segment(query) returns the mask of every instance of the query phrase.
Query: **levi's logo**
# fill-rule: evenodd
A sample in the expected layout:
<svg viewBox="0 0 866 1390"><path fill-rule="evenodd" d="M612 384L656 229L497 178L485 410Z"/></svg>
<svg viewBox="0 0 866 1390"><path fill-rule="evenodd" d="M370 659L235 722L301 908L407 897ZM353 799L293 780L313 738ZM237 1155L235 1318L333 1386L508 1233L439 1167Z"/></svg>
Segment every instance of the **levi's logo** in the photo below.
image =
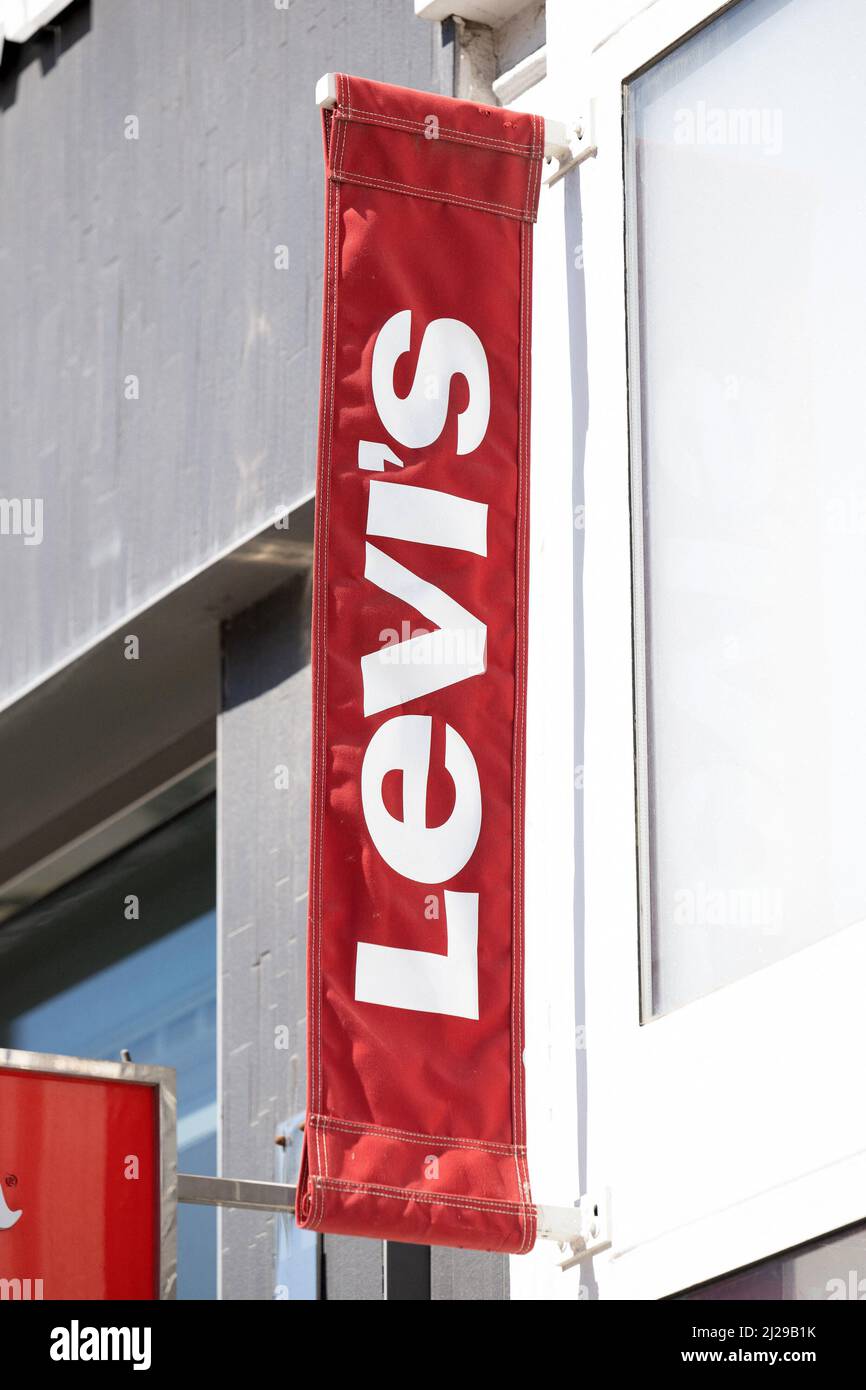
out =
<svg viewBox="0 0 866 1390"><path fill-rule="evenodd" d="M7 1205L2 1185L0 1187L0 1231L9 1229L15 1225L23 1214L21 1210L12 1211Z"/></svg>
<svg viewBox="0 0 866 1390"><path fill-rule="evenodd" d="M374 541L392 539L487 556L488 504L391 478L369 482L365 580L417 611L436 628L361 657L364 715L370 717L406 704L483 673L487 670L487 625L424 574L423 553L411 569L393 559ZM482 821L482 791L475 757L459 731L447 722L444 727L444 766L454 786L454 809L442 825L427 826L426 809L433 737L431 714L392 714L369 739L361 769L361 801L367 829L382 859L398 874L424 885L446 884L468 864L477 846ZM473 330L455 318L439 318L428 324L423 336L412 386L406 397L395 394L394 367L410 347L411 310L392 315L377 334L372 360L372 390L378 416L391 438L408 449L426 448L438 440L446 425L452 376L462 375L468 387L468 402L457 418L457 455L472 453L484 440L490 416L489 368L483 345ZM478 1020L478 892L444 891L448 952L443 954L358 942L354 994L357 1001ZM373 473L403 467L403 462L387 445L360 440L357 466ZM382 788L391 773L402 773L403 803L400 817L390 811Z"/></svg>

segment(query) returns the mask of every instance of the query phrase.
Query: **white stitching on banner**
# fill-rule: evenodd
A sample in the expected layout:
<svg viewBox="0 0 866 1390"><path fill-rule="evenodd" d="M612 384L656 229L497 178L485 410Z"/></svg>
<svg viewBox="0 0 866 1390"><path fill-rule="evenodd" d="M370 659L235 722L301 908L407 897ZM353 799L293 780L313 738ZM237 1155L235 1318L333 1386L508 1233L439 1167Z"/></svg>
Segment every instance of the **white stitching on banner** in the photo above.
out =
<svg viewBox="0 0 866 1390"><path fill-rule="evenodd" d="M463 195L432 189L423 189L419 187L388 180L378 180L368 176L342 170L338 175L334 175L334 181L379 188L383 190L409 194L437 202L455 204L487 211L511 217L517 220L530 220L530 215L517 208L507 205L473 199Z"/></svg>
<svg viewBox="0 0 866 1390"><path fill-rule="evenodd" d="M537 144L533 126L533 139L529 145L475 134L440 125L437 126L439 139L444 135L448 143L473 145L515 155L525 159L535 159ZM382 113L370 112L353 107L350 112L343 113L338 110L335 114L338 120L399 129L409 133L424 134L425 123L408 118L391 117Z"/></svg>
<svg viewBox="0 0 866 1390"><path fill-rule="evenodd" d="M449 1136L443 1136L367 1124L324 1115L310 1115L309 1120L310 1127L335 1129L375 1137L406 1139L416 1144L436 1143L444 1145L487 1151L498 1156L506 1157L512 1154L516 1146L511 1144Z"/></svg>

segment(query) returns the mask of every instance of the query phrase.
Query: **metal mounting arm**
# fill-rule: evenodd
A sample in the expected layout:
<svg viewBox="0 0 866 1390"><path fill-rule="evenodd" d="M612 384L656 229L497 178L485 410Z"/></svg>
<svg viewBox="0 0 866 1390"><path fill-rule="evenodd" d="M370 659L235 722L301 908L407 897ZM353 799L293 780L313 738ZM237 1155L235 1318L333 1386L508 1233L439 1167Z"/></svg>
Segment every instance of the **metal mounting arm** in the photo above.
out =
<svg viewBox="0 0 866 1390"><path fill-rule="evenodd" d="M561 1263L564 1270L610 1246L610 1207L609 1192L600 1195L583 1197L578 1205L572 1208L545 1206L537 1206L538 1238L557 1241L563 1248L570 1247L572 1253ZM186 1204L215 1206L249 1210L294 1212L297 1187L292 1184L185 1174L178 1174L178 1201Z"/></svg>

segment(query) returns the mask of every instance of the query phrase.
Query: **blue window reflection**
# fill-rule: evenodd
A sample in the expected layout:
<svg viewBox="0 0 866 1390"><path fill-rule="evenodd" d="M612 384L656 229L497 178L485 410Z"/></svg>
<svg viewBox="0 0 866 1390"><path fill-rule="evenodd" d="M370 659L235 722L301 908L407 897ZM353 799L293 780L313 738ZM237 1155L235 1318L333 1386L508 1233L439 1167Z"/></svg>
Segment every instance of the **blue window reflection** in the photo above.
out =
<svg viewBox="0 0 866 1390"><path fill-rule="evenodd" d="M127 1048L133 1061L176 1067L178 1097L178 1162L180 1171L213 1174L217 1172L217 1055L215 869L213 804L210 800L13 920L15 931L0 930L0 946L7 980L17 976L18 991L0 995L0 1042L14 1048L114 1060ZM178 1210L178 1298L209 1299L216 1298L216 1213L210 1208L181 1206ZM129 893L138 897L140 918L128 921L123 908Z"/></svg>

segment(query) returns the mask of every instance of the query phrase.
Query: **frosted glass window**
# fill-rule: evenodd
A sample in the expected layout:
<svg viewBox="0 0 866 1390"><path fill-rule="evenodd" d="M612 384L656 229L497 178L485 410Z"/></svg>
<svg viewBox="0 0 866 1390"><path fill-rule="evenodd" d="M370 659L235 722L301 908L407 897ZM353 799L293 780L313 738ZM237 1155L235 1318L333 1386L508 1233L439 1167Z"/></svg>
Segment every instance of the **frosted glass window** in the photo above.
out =
<svg viewBox="0 0 866 1390"><path fill-rule="evenodd" d="M675 1301L862 1301L866 1296L866 1227L859 1225L824 1237L675 1296Z"/></svg>
<svg viewBox="0 0 866 1390"><path fill-rule="evenodd" d="M645 1012L669 1011L866 918L866 332L866 172L862 130L866 13L862 0L744 0L627 85L627 220L639 750L639 794Z"/></svg>

